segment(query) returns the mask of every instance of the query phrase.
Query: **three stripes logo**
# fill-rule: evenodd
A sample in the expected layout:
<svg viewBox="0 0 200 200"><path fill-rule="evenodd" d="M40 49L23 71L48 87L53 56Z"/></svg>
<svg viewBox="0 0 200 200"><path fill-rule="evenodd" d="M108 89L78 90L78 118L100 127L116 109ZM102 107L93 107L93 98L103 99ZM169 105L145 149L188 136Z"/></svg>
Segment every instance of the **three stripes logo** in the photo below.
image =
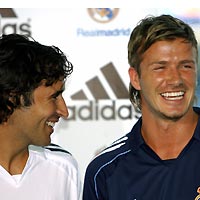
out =
<svg viewBox="0 0 200 200"><path fill-rule="evenodd" d="M71 100L76 100L72 102L76 105L67 106L70 114L68 120L80 120L84 121L99 120L114 120L118 119L123 120L131 119L137 117L129 100L128 99L128 91L118 72L117 71L112 62L111 62L104 66L100 69L103 76L107 83L107 87L103 85L103 80L96 76L86 82L86 85L93 97L93 100L90 99L84 91L83 89L82 89L71 95ZM109 95L112 90L113 95ZM110 96L115 96L113 97ZM80 104L81 101L81 106Z"/></svg>
<svg viewBox="0 0 200 200"><path fill-rule="evenodd" d="M128 97L128 91L121 78L114 66L113 63L109 63L100 69L103 75L108 83L110 87L114 93L117 99L127 99ZM111 98L103 85L100 80L96 75L95 77L86 82L86 84L88 88L93 96L95 100L110 99L112 99ZM84 92L85 91L81 90L75 93L76 94L71 95L71 99L76 100L88 100L88 98Z"/></svg>
<svg viewBox="0 0 200 200"><path fill-rule="evenodd" d="M0 14L2 18L16 18L17 16L13 9L9 8L0 8Z"/></svg>

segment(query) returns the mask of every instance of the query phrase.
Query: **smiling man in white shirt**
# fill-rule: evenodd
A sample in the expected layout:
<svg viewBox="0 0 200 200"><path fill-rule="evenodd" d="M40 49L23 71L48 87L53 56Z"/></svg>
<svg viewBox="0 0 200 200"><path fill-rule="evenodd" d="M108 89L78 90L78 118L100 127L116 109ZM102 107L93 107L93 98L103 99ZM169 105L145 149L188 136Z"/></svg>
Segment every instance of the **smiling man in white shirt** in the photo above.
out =
<svg viewBox="0 0 200 200"><path fill-rule="evenodd" d="M0 39L0 187L1 199L6 200L20 199L21 200L78 200L80 193L80 185L78 167L77 162L69 152L65 151L59 146L51 144L51 135L54 130L54 125L58 122L61 117L68 118L68 110L62 95L66 78L73 72L73 65L69 62L64 54L58 47L52 46L46 46L28 38L28 37L16 34L9 35L3 35Z"/></svg>

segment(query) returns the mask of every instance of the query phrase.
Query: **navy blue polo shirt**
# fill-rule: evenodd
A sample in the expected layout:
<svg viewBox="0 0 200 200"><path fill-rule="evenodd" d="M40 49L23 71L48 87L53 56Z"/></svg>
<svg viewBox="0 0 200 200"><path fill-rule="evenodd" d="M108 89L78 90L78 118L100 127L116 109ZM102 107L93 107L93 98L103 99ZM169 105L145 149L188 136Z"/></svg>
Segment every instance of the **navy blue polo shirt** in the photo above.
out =
<svg viewBox="0 0 200 200"><path fill-rule="evenodd" d="M166 160L161 160L145 143L141 135L141 128L142 118L140 118L131 131L131 132L118 140L105 150L88 165L85 176L83 194L83 200L194 200L198 195L197 189L200 188L200 120L199 120L193 136L191 140L176 159ZM195 112L200 113L200 108L194 108Z"/></svg>

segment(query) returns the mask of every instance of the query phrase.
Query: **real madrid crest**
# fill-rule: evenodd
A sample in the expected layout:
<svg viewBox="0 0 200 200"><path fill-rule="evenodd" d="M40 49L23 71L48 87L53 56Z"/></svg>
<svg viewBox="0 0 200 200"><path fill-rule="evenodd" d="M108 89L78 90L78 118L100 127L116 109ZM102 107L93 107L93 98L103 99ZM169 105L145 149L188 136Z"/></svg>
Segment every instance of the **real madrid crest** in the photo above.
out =
<svg viewBox="0 0 200 200"><path fill-rule="evenodd" d="M119 10L119 8L89 8L87 9L89 14L92 19L98 22L103 23L107 23L114 19L118 14Z"/></svg>

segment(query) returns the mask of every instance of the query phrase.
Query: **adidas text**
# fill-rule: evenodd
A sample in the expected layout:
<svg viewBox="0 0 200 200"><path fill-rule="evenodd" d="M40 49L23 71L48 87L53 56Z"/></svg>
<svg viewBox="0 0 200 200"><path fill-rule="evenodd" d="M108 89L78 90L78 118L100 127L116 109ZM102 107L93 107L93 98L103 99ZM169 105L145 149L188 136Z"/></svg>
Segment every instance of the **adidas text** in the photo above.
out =
<svg viewBox="0 0 200 200"><path fill-rule="evenodd" d="M68 120L81 120L85 121L94 120L101 120L99 119L110 120L120 119L124 120L131 119L134 117L136 117L133 110L132 106L127 99L127 103L120 104L120 101L110 101L106 100L108 101L82 101L81 105L68 106L69 113L70 113ZM84 102L85 104L82 103Z"/></svg>

